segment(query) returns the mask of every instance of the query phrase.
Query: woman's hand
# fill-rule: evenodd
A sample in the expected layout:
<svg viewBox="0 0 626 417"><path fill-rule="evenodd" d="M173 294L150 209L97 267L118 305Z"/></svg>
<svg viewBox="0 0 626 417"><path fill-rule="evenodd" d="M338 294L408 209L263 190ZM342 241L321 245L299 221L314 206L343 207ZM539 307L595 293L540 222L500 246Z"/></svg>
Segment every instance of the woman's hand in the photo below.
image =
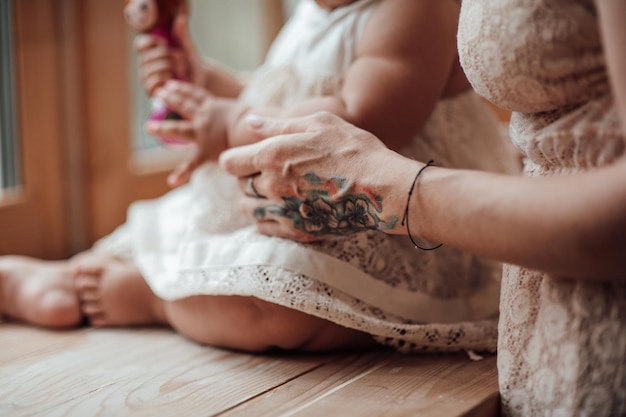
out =
<svg viewBox="0 0 626 417"><path fill-rule="evenodd" d="M227 143L229 118L233 108L239 107L233 99L223 99L215 97L205 89L189 83L171 80L166 83L158 92L156 97L162 100L172 110L180 115L184 119L175 120L150 121L146 123L146 131L152 135L162 137L170 137L185 140L196 145L196 150L193 157L179 166L168 178L168 185L175 187L187 182L192 172L200 165L209 160L216 160L219 154L228 147Z"/></svg>
<svg viewBox="0 0 626 417"><path fill-rule="evenodd" d="M373 229L389 231L398 228L408 189L416 164L389 150L374 136L329 113L318 113L312 116L294 119L263 119L253 116L248 119L250 129L258 136L270 138L251 145L231 149L222 153L219 160L222 167L228 172L239 177L240 187L247 197L242 202L242 211L255 219L260 233L290 238L301 241L309 241ZM402 169L410 167L409 175Z"/></svg>
<svg viewBox="0 0 626 417"><path fill-rule="evenodd" d="M136 37L134 43L134 48L139 58L139 77L148 95L153 96L168 80L175 79L185 80L193 84L205 87L207 83L207 68L196 48L189 33L188 18L187 14L180 14L174 22L173 35L180 45L180 48L173 48L169 46L164 38L148 34L141 34Z"/></svg>

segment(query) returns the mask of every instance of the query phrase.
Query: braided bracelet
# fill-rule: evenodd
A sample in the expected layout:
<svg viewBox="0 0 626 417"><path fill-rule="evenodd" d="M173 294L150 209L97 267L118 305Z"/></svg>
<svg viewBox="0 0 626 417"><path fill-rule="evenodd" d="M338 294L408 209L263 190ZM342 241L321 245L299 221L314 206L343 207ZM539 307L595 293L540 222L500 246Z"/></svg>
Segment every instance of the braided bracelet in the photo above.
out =
<svg viewBox="0 0 626 417"><path fill-rule="evenodd" d="M410 188L404 213L401 223L401 225L405 225L406 221L406 228L408 236L411 241L416 248L425 251L429 251L434 250L439 248L444 244L440 243L433 247L423 247L416 243L410 231L409 222L409 206L412 194L416 184L419 177L426 168L430 166L434 165L434 160L430 160L427 164L420 168L415 177Z"/></svg>

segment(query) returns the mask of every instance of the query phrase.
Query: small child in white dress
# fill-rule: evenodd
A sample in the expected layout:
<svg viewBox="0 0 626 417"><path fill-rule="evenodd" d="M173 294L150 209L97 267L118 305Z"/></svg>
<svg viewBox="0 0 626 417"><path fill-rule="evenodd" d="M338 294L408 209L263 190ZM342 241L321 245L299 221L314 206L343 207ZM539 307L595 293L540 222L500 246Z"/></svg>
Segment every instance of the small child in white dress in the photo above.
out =
<svg viewBox="0 0 626 417"><path fill-rule="evenodd" d="M220 170L213 161L222 150L257 140L246 128L246 115L295 116L328 110L380 137L390 147L420 160L434 159L439 165L504 172L517 172L517 158L499 132L497 120L470 89L457 60L455 39L459 5L453 2L366 0L323 1L303 0L274 43L263 66L240 88L235 77L216 77L224 82L215 90L204 76L202 86L178 81L153 84L144 76L145 84L186 120L154 122L147 129L157 135L183 137L197 143L197 155L170 178L177 188L157 200L134 202L123 226L72 261L81 312L96 326L165 324L197 342L257 352L274 347L286 349L321 350L389 344L405 351L494 350L496 335L500 266L452 248L418 253L408 239L370 231L347 234L342 238L305 244L260 234L239 214L237 181ZM370 216L382 202L372 195L355 196L352 216L366 215L369 221L387 221ZM321 206L310 220L315 228L314 215L328 215ZM333 185L341 190L341 178ZM369 224L356 219L365 229Z"/></svg>

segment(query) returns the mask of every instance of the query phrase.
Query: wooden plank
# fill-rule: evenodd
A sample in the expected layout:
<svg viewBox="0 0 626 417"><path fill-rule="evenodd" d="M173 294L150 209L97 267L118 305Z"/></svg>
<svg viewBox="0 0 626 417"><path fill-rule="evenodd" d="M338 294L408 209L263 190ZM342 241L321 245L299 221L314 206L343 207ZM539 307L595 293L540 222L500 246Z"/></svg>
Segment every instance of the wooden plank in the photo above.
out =
<svg viewBox="0 0 626 417"><path fill-rule="evenodd" d="M69 348L81 342L86 337L85 333L87 329L67 331L42 329L13 323L0 323L0 367L9 364L19 364L24 365L30 361L37 361L52 352ZM0 377L2 374L2 368L0 368Z"/></svg>
<svg viewBox="0 0 626 417"><path fill-rule="evenodd" d="M322 415L361 416L442 416L477 417L496 416L499 406L494 356L479 362L472 362L464 355L440 355L406 356L387 351L333 355L251 355L197 345L172 332L160 329L82 329L60 332L4 323L0 328L0 416L120 416L217 415L226 417L241 416L318 416Z"/></svg>
<svg viewBox="0 0 626 417"><path fill-rule="evenodd" d="M224 417L245 416L275 416L288 413L319 400L323 396L361 377L369 370L374 369L391 360L385 357L389 353L381 355L377 353L363 353L341 356L335 361L327 363L314 369L302 376L237 407L223 414Z"/></svg>
<svg viewBox="0 0 626 417"><path fill-rule="evenodd" d="M21 416L82 416L159 415L216 415L308 372L333 358L333 356L251 355L201 346L186 340L175 333L157 329L99 329L86 331L77 331L74 338L70 337L54 342L50 349L42 349L41 344L52 334L45 332L23 338L24 355L13 355L13 359L0 363L0 415ZM5 345L6 332L2 332L0 344ZM15 353L15 340L7 342ZM31 349L30 344L31 338L37 347ZM28 336L28 331L21 334Z"/></svg>
<svg viewBox="0 0 626 417"><path fill-rule="evenodd" d="M472 362L464 355L441 355L407 356L380 353L367 355L358 359L348 358L323 365L300 377L228 412L223 416L322 416L326 415L357 416L369 415L384 416L488 416L497 414L497 375L494 356L478 362Z"/></svg>

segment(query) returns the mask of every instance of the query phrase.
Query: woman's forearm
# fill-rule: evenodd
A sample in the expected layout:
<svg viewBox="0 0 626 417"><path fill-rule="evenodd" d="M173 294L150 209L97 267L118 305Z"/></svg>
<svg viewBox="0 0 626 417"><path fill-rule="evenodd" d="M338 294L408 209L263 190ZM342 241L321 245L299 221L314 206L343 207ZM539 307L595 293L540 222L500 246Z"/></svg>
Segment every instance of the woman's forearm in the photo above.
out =
<svg viewBox="0 0 626 417"><path fill-rule="evenodd" d="M577 174L534 178L504 175L475 171L428 167L421 174L410 200L409 221L413 234L433 242L459 248L490 258L548 272L559 276L625 280L626 274L626 156L611 165ZM424 164L404 157L388 149L372 135L327 113L298 119L261 119L250 125L259 137L270 137L253 145L224 152L220 158L223 169L243 179L255 175L255 188L268 199L247 198L241 203L245 213L264 213L261 219L257 217L257 228L263 233L306 241L373 228L392 234L407 234L401 223L412 181ZM327 221L329 226L310 230L302 226L309 215L305 208L317 205L331 214L314 219L319 223ZM346 228L333 227L334 213L343 214L348 204L358 205L356 222L348 222ZM287 199L294 210L284 210Z"/></svg>
<svg viewBox="0 0 626 417"><path fill-rule="evenodd" d="M481 172L428 167L422 174L411 201L410 223L414 233L432 241L468 250L477 254L566 277L626 279L626 166L626 161L622 160L611 166L576 175L535 178L506 176ZM402 232L396 228L394 232Z"/></svg>

